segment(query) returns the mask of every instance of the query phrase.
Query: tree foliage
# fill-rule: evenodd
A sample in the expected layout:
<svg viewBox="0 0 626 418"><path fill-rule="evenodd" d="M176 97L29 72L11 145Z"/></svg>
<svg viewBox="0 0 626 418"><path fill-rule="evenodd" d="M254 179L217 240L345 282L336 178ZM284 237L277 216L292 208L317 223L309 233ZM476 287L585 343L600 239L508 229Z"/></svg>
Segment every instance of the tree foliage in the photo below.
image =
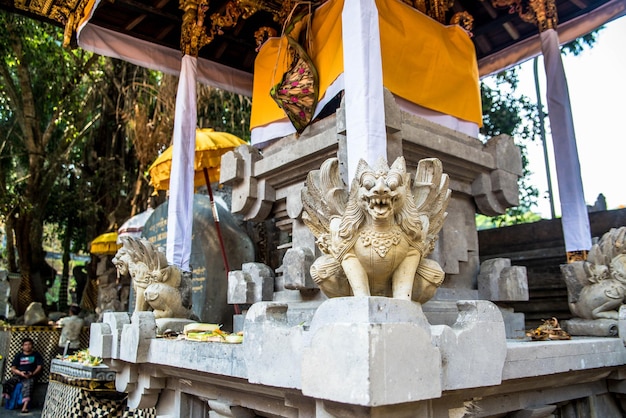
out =
<svg viewBox="0 0 626 418"><path fill-rule="evenodd" d="M198 126L204 128L212 128L218 131L225 131L241 138L249 142L250 138L250 117L252 102L250 98L245 96L229 92L201 84L198 88Z"/></svg>
<svg viewBox="0 0 626 418"><path fill-rule="evenodd" d="M101 77L97 70L98 57L83 51L65 51L60 48L61 33L58 29L46 24L39 24L18 15L1 12L0 17L0 130L2 136L0 174L0 213L13 236L7 247L15 244L18 256L17 261L10 260L10 267L20 270L26 302L29 294L39 301L43 301L46 281L53 276L50 268L45 261L42 243L44 222L57 179L68 169L72 157L99 116L93 93Z"/></svg>
<svg viewBox="0 0 626 418"><path fill-rule="evenodd" d="M59 28L0 10L0 219L4 221L7 240L6 260L9 270L22 274L23 294L44 303L44 291L55 275L45 261L44 230L51 230L56 235L64 253L63 280L69 275L69 254L88 250L88 243L99 234L116 229L127 218L147 208L151 191L147 175L147 168L171 142L178 78L142 68L118 60L101 57L80 49L64 50L61 46L63 33ZM247 139L251 103L249 98L200 85L198 91L199 126L223 130ZM18 314L26 307L17 306Z"/></svg>

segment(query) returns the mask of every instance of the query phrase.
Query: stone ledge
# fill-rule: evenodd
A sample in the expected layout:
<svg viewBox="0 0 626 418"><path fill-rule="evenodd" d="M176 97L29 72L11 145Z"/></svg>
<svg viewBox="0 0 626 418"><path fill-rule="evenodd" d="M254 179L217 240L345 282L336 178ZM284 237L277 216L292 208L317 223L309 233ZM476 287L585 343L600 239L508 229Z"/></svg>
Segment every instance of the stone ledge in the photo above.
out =
<svg viewBox="0 0 626 418"><path fill-rule="evenodd" d="M621 339L617 338L575 337L570 340L554 341L533 341L507 342L507 352L502 379L506 380L540 376L579 370L584 370L605 367L610 367L626 365L626 350Z"/></svg>
<svg viewBox="0 0 626 418"><path fill-rule="evenodd" d="M247 378L248 374L243 356L243 344L236 344L179 340L155 339L150 345L150 349L148 357L148 363L181 368L203 373L209 373L230 376L240 378Z"/></svg>

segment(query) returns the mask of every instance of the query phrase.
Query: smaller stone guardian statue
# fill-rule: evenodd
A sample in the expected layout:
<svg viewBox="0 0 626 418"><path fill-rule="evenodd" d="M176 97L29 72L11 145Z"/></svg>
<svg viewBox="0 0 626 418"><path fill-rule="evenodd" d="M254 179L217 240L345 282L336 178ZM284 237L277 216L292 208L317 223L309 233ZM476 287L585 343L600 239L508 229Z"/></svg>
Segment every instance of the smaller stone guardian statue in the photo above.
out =
<svg viewBox="0 0 626 418"><path fill-rule="evenodd" d="M183 276L182 271L176 266L168 265L165 254L154 247L148 240L129 237L122 238L123 246L118 251L112 261L120 275L130 274L136 299L135 311L145 311L152 310L156 318L189 318L192 314L190 310L191 304L191 286Z"/></svg>
<svg viewBox="0 0 626 418"><path fill-rule="evenodd" d="M444 273L436 261L425 258L433 249L444 221L451 192L448 188L448 176L442 173L442 163L437 159L424 159L419 162L414 182L407 172L404 157L399 157L390 168L382 158L374 169L362 159L359 164L349 193L341 178L336 157L325 161L319 170L309 173L302 195L303 205L303 221L317 238L317 244L323 254L311 266L311 275L320 288L328 297L355 296L385 296L424 303L432 297L444 279Z"/></svg>
<svg viewBox="0 0 626 418"><path fill-rule="evenodd" d="M568 290L569 305L571 313L577 317L584 319L607 319L618 320L619 307L626 302L626 226L618 229L612 229L601 237L598 243L593 245L586 261L580 261L562 266L562 270Z"/></svg>

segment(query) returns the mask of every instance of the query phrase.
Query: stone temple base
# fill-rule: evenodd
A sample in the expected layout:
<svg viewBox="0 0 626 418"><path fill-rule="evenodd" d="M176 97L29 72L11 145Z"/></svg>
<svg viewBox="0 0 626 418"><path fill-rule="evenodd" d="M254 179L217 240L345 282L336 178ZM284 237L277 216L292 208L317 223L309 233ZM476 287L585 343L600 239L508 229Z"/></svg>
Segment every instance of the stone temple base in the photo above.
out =
<svg viewBox="0 0 626 418"><path fill-rule="evenodd" d="M375 417L455 417L478 411L485 417L517 413L521 416L546 417L569 403L579 409L579 400L594 396L585 403L608 416L620 416L618 395L626 394L626 350L622 339L589 337L560 341L507 340L500 310L491 302L475 300L459 301L454 325L430 325L418 303L378 297L328 299L313 310L310 304L262 302L252 305L244 319L244 340L242 344L207 343L157 338L155 318L148 312L138 312L129 317L125 314L105 314L104 322L92 325L90 348L92 354L101 356L116 373L115 389L128 394L128 408L154 408L159 417L249 417Z"/></svg>

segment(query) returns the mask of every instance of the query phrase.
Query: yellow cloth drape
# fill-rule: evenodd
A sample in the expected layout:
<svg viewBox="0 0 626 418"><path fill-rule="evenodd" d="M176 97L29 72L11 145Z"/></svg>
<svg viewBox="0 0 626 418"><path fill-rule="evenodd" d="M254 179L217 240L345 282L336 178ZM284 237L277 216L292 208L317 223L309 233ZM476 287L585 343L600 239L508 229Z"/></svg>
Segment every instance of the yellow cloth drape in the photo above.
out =
<svg viewBox="0 0 626 418"><path fill-rule="evenodd" d="M423 107L482 125L482 116L477 65L474 46L465 31L457 26L444 26L425 15L397 0L376 0L379 16L383 73L383 84L394 94ZM310 54L319 74L320 98L343 71L343 56L341 15L344 0L329 0L315 11L312 26L312 47ZM279 38L272 38L262 46L255 61L251 128L259 127L285 118L285 114L275 103L269 95L272 85L278 83L286 70L284 55L286 48L286 40L279 46ZM278 50L282 55L277 59Z"/></svg>

